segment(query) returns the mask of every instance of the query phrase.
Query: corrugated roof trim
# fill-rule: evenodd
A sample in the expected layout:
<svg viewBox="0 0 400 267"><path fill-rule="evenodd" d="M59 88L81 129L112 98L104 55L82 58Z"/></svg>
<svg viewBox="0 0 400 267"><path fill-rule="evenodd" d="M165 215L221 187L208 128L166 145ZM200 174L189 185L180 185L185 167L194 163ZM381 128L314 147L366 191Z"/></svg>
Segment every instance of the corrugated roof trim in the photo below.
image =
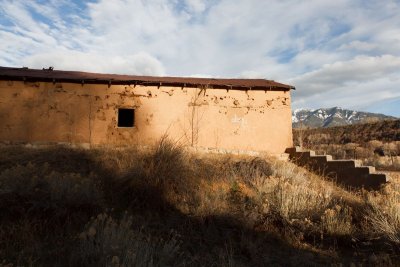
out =
<svg viewBox="0 0 400 267"><path fill-rule="evenodd" d="M261 79L234 79L177 77L166 77L146 76L107 74L72 71L65 71L49 69L38 70L40 69L18 68L0 67L0 80L32 81L55 82L63 82L89 84L129 85L160 86L196 87L204 86L209 88L243 90L289 90L296 88L293 86L284 84L269 80Z"/></svg>

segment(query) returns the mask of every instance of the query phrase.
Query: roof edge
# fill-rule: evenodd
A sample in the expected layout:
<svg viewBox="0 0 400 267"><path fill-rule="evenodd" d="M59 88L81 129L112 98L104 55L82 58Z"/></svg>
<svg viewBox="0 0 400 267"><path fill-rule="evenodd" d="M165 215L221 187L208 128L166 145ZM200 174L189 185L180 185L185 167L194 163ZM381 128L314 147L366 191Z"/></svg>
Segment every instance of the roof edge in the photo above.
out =
<svg viewBox="0 0 400 267"><path fill-rule="evenodd" d="M288 85L265 79L245 79L223 78L204 78L182 77L154 76L123 75L119 74L109 74L85 72L55 70L51 68L47 69L30 69L25 67L21 68L3 67L0 66L0 79L2 80L51 82L64 82L68 83L122 85L164 86L181 87L198 87L205 86L216 89L253 90L275 90L287 91L292 89L295 90L294 86Z"/></svg>

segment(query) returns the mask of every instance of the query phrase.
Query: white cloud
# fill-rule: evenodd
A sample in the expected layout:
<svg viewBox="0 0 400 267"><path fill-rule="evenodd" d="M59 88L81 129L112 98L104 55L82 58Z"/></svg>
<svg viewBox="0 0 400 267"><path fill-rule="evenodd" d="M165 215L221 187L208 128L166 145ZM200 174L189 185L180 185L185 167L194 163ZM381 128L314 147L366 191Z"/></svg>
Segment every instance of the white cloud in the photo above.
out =
<svg viewBox="0 0 400 267"><path fill-rule="evenodd" d="M400 97L400 71L400 57L396 57L387 55L376 57L359 56L349 61L341 61L325 65L319 69L305 74L295 78L291 81L297 86L298 91L294 92L294 107L309 106L307 107L317 108L321 106L329 107L334 106L339 106L356 109L367 110L377 102L381 102L388 101L392 98ZM376 111L380 109L375 105ZM391 114L397 114L394 110Z"/></svg>
<svg viewBox="0 0 400 267"><path fill-rule="evenodd" d="M23 65L41 69L43 67L53 66L55 69L84 71L105 73L124 74L149 75L165 75L164 67L160 61L144 52L141 52L133 55L119 56L110 56L93 53L86 53L74 51L58 51L56 52L39 54L27 57L23 62Z"/></svg>
<svg viewBox="0 0 400 267"><path fill-rule="evenodd" d="M154 0L150 1L134 0L102 0L79 3L65 0L33 1L20 1L0 0L0 65L43 67L53 65L59 69L73 69L91 71L156 75L191 76L198 73L208 77L263 77L293 84L298 89L294 94L294 105L314 106L326 104L344 106L341 102L350 99L356 103L358 98L352 94L350 88L375 94L365 89L374 86L395 88L399 84L400 32L400 2L392 0L372 1L352 0L310 0L306 4L297 0L277 1L241 0L237 1L225 0ZM395 96L395 89L388 89L387 94ZM340 92L337 96L332 92Z"/></svg>
<svg viewBox="0 0 400 267"><path fill-rule="evenodd" d="M321 106L327 107L340 106L344 108L347 108L359 110L369 110L370 107L374 106L374 103L383 103L391 100L391 99L400 97L400 91L396 88L399 88L400 84L399 82L393 82L384 78L380 78L364 84L357 84L357 83L340 87L336 90L324 91L322 90L317 93L306 96L307 97L297 98L293 104L296 107L301 107L306 105L312 108L317 108ZM377 105L374 109L378 109Z"/></svg>
<svg viewBox="0 0 400 267"><path fill-rule="evenodd" d="M240 75L241 78L253 79L260 78L264 78L262 73L255 71L243 71Z"/></svg>
<svg viewBox="0 0 400 267"><path fill-rule="evenodd" d="M185 3L189 10L189 12L200 13L205 11L206 7L206 1L204 0L185 0Z"/></svg>
<svg viewBox="0 0 400 267"><path fill-rule="evenodd" d="M372 81L383 78L387 79L391 77L395 78L400 76L400 57L397 57L389 55L384 55L382 56L373 57L365 56L360 56L348 61L338 61L331 64L325 64L320 69L306 73L292 79L291 82L297 85L297 88L300 89L299 96L305 96L319 92L326 92L332 90L336 90L347 85L361 84L365 84Z"/></svg>
<svg viewBox="0 0 400 267"><path fill-rule="evenodd" d="M339 50L344 50L353 49L361 51L371 51L377 48L377 45L372 43L366 42L364 42L356 40L357 41L353 41L347 44L344 44L339 47Z"/></svg>

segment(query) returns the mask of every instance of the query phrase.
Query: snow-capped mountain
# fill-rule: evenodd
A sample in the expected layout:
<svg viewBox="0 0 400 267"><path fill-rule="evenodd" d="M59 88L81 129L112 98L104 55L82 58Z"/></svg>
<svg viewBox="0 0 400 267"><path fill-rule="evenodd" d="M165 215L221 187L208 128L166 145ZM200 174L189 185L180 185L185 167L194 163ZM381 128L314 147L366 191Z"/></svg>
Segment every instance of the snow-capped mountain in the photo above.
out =
<svg viewBox="0 0 400 267"><path fill-rule="evenodd" d="M339 126L359 123L366 122L370 122L387 119L395 119L397 118L381 114L354 111L337 107L332 108L322 108L313 110L307 109L297 109L292 112L292 123L294 128L305 127L326 127Z"/></svg>

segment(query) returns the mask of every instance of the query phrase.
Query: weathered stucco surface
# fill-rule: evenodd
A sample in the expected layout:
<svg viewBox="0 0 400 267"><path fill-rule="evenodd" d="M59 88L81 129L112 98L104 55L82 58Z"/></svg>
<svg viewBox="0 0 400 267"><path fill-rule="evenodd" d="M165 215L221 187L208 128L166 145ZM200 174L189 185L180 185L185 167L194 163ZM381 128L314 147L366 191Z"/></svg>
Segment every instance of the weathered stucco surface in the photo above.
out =
<svg viewBox="0 0 400 267"><path fill-rule="evenodd" d="M290 91L247 91L201 88L153 86L116 85L36 82L8 81L0 81L0 141L88 143L94 145L107 145L122 146L134 144L151 145L166 134L173 139L194 147L246 151L264 151L275 154L284 153L285 149L292 146L292 136L290 98ZM117 108L135 108L135 128L117 128Z"/></svg>

